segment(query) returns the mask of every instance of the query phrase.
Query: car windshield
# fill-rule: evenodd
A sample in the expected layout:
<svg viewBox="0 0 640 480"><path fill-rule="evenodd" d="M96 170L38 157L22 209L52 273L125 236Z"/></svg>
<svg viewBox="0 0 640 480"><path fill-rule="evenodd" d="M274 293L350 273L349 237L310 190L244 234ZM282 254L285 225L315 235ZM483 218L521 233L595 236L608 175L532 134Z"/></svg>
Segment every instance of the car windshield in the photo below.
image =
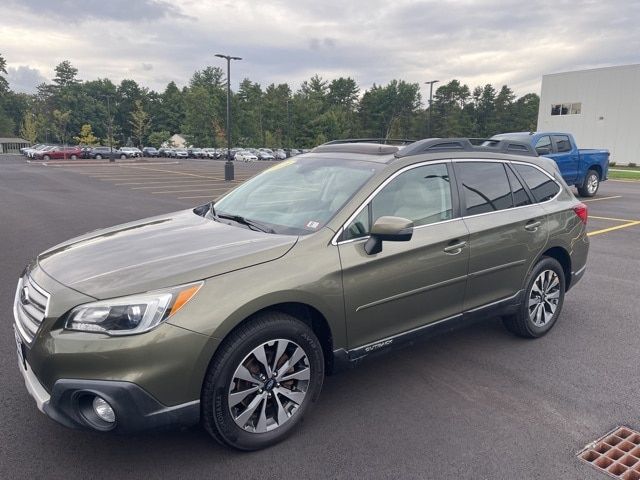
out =
<svg viewBox="0 0 640 480"><path fill-rule="evenodd" d="M303 159L289 159L267 170L246 182L215 203L216 214L240 216L267 226L276 233L302 235L313 233L323 227L343 206L383 165L370 162L308 157Z"/></svg>

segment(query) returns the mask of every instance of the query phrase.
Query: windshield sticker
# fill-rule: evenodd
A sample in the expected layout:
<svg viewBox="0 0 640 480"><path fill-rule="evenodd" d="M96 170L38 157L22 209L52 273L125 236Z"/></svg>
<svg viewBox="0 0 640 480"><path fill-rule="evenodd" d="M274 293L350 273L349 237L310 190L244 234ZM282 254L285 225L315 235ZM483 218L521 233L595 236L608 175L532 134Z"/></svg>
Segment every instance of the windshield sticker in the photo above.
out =
<svg viewBox="0 0 640 480"><path fill-rule="evenodd" d="M319 222L315 221L310 221L306 224L306 228L312 229L314 230L318 228L320 224Z"/></svg>

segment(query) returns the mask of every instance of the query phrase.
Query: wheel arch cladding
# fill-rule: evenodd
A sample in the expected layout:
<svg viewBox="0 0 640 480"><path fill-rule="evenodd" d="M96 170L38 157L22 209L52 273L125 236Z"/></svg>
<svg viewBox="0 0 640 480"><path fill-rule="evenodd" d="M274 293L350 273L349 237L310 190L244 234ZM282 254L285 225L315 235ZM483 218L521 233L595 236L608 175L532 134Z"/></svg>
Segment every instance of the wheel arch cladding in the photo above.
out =
<svg viewBox="0 0 640 480"><path fill-rule="evenodd" d="M324 358L325 370L326 373L332 373L334 365L333 356L333 336L328 322L324 315L316 308L303 302L283 302L264 307L249 315L231 329L225 336L226 338L238 329L250 322L257 317L266 312L273 311L285 313L292 316L301 321L311 328L321 345Z"/></svg>
<svg viewBox="0 0 640 480"><path fill-rule="evenodd" d="M562 267L564 273L565 279L565 292L570 288L571 276L572 271L571 268L571 259L569 254L565 248L559 246L555 246L546 250L541 256L541 258L546 256L553 258L559 262Z"/></svg>

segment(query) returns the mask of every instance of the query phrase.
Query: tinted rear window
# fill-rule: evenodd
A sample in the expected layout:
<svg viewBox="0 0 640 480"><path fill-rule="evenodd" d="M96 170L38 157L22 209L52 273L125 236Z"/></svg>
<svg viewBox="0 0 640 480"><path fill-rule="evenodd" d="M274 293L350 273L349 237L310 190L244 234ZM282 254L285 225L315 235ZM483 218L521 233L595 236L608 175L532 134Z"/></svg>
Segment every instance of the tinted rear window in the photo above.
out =
<svg viewBox="0 0 640 480"><path fill-rule="evenodd" d="M516 207L531 204L531 201L524 187L520 181L508 166L506 169L512 191L514 204Z"/></svg>
<svg viewBox="0 0 640 480"><path fill-rule="evenodd" d="M543 202L552 198L558 193L560 188L559 185L548 176L536 168L532 166L520 164L513 164L514 168L522 177L532 193L537 202Z"/></svg>
<svg viewBox="0 0 640 480"><path fill-rule="evenodd" d="M510 185L503 164L494 162L461 162L456 164L456 171L459 175L463 188L467 215L472 215L505 209L513 207Z"/></svg>

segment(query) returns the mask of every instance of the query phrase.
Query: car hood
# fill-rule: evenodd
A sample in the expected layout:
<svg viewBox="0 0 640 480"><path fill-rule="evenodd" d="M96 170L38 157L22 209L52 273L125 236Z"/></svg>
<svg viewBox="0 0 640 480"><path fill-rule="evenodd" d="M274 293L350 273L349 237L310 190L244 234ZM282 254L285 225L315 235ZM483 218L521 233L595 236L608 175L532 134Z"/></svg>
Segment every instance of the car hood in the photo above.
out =
<svg viewBox="0 0 640 480"><path fill-rule="evenodd" d="M222 223L196 215L191 209L166 215L150 218L88 233L58 245L40 254L38 260L40 267L50 276L59 282L84 294L100 299L115 297L177 285L207 278L254 265L274 260L286 254L297 241L296 236L268 234Z"/></svg>

